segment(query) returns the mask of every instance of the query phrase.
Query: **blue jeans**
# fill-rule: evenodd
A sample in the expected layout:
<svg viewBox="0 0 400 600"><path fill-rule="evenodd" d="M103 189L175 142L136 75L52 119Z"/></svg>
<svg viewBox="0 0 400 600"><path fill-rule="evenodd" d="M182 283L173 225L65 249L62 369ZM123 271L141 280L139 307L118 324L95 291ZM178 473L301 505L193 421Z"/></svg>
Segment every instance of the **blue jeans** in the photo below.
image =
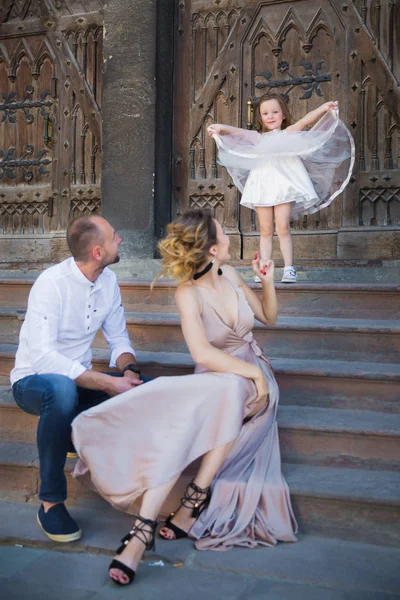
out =
<svg viewBox="0 0 400 600"><path fill-rule="evenodd" d="M37 442L40 466L40 485L39 498L46 502L64 502L67 497L67 485L64 470L66 455L70 448L71 440L71 423L78 414L110 398L105 392L78 387L73 380L63 375L55 374L49 374L39 375L35 374L23 378L15 383L12 388L15 401L21 409L30 414L40 416L37 431ZM123 376L119 373L109 373L114 376ZM144 382L151 378L141 377Z"/></svg>

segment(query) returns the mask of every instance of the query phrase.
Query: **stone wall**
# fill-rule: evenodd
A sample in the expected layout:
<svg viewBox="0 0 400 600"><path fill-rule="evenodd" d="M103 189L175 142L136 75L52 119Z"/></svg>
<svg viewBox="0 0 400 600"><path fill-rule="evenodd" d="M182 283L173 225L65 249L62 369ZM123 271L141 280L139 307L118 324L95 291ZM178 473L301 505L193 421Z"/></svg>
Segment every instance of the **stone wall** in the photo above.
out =
<svg viewBox="0 0 400 600"><path fill-rule="evenodd" d="M155 126L156 82L156 0L109 0L106 5L104 16L105 37L104 42L103 87L103 164L102 213L112 224L125 241L121 246L121 259L153 257L155 244L154 231Z"/></svg>

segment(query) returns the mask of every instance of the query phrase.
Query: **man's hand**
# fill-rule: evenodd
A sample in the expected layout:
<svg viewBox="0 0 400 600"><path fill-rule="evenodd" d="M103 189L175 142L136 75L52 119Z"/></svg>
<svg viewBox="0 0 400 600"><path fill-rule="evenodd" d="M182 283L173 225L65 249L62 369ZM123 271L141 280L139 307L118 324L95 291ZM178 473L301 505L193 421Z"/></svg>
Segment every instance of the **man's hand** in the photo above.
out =
<svg viewBox="0 0 400 600"><path fill-rule="evenodd" d="M100 390L106 392L111 397L125 392L133 388L142 383L137 374L130 372L122 376L117 377L106 374L90 370L86 370L82 375L75 379L76 384L81 387L94 390Z"/></svg>
<svg viewBox="0 0 400 600"><path fill-rule="evenodd" d="M107 387L105 391L108 395L112 397L130 390L135 387L138 383L137 379L135 384L133 383L130 377L117 377L109 376L109 382L107 382Z"/></svg>
<svg viewBox="0 0 400 600"><path fill-rule="evenodd" d="M142 384L143 382L140 378L138 374L130 370L127 370L124 375L123 377L128 379L134 387L135 386Z"/></svg>

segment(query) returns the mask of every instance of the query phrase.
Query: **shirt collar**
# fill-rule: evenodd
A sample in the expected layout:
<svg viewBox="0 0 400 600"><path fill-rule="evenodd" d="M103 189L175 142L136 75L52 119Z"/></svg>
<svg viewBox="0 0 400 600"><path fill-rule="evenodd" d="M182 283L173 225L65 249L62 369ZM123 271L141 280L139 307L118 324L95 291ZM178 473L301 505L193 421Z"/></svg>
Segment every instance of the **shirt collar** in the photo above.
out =
<svg viewBox="0 0 400 600"><path fill-rule="evenodd" d="M102 287L101 282L101 273L99 276L94 282L91 282L82 272L79 268L75 261L73 257L71 257L71 269L73 274L79 281L82 284L87 288L93 291L100 289Z"/></svg>

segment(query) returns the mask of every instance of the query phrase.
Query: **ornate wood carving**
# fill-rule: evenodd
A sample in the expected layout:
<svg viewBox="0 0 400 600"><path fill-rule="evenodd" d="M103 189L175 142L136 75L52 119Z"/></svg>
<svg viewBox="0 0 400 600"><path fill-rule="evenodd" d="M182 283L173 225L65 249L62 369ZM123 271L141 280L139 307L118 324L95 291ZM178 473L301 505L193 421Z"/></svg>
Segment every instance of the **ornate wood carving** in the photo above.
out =
<svg viewBox="0 0 400 600"><path fill-rule="evenodd" d="M189 201L189 208L205 208L210 209L214 211L218 206L223 208L224 204L224 198L223 194L217 194L213 195L209 194L204 194L202 195L199 194L190 196Z"/></svg>
<svg viewBox="0 0 400 600"><path fill-rule="evenodd" d="M351 54L354 76L353 91L359 95L355 107L359 115L355 130L358 153L358 173L359 191L357 217L359 226L400 226L400 101L399 82L395 78L395 73L399 73L400 65L399 57L394 54L393 49L395 37L395 19L399 17L399 7L392 2L383 3L366 0L349 7L348 18L354 32L352 39L354 50Z"/></svg>
<svg viewBox="0 0 400 600"><path fill-rule="evenodd" d="M83 188L81 187L74 191L76 192L71 199L70 212L70 218L73 218L89 214L101 214L101 203L100 190L97 188Z"/></svg>
<svg viewBox="0 0 400 600"><path fill-rule="evenodd" d="M370 226L385 225L400 225L400 187L378 187L376 188L362 188L360 191L359 216L359 225L362 226L366 225Z"/></svg>

